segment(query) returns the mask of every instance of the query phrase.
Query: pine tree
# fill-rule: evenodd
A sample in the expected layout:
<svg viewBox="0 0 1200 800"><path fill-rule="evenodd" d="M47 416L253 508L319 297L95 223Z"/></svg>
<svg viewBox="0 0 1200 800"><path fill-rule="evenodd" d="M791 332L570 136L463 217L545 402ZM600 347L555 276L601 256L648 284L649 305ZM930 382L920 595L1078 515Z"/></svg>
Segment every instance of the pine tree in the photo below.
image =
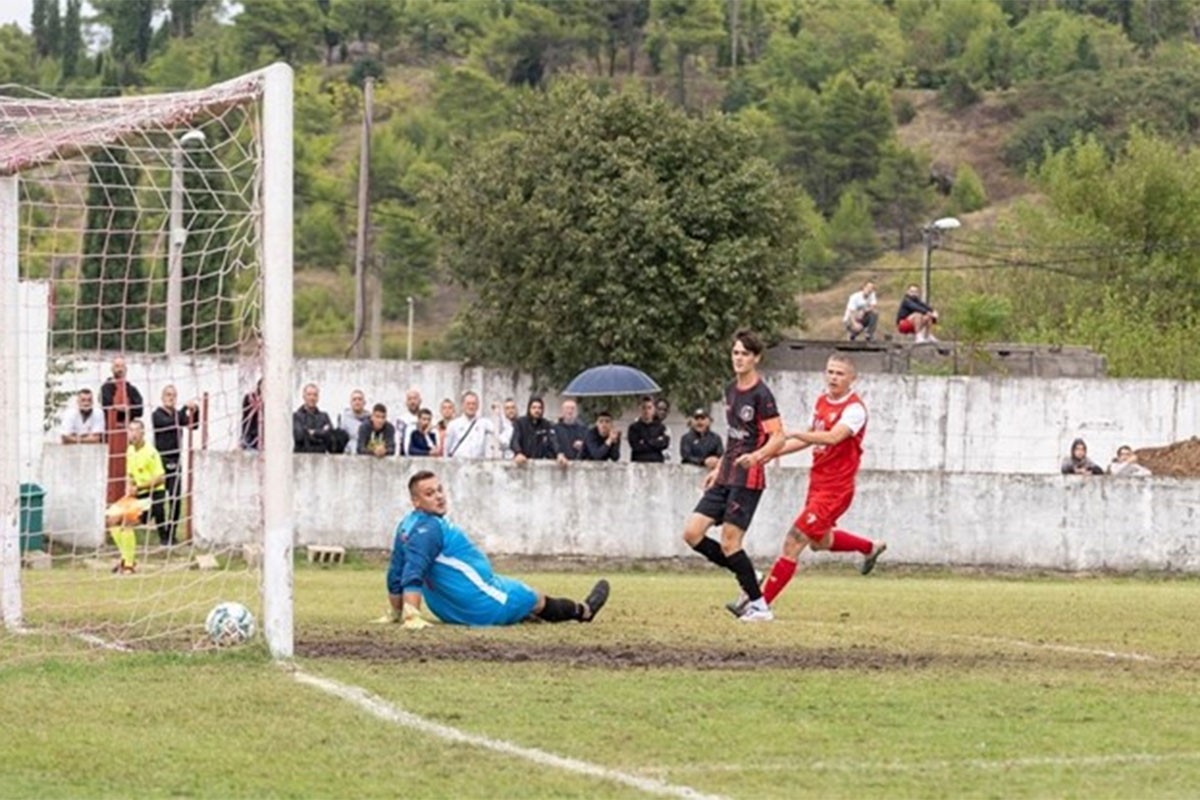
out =
<svg viewBox="0 0 1200 800"><path fill-rule="evenodd" d="M61 42L62 76L64 81L72 79L76 76L83 45L81 23L81 6L82 0L67 0L67 8L62 30Z"/></svg>

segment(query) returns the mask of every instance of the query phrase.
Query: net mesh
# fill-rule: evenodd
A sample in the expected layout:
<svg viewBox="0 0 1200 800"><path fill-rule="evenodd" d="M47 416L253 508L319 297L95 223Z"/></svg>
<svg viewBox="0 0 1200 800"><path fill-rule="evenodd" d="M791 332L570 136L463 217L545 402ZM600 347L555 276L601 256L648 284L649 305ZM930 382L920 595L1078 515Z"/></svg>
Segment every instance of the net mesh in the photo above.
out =
<svg viewBox="0 0 1200 800"><path fill-rule="evenodd" d="M225 497L254 496L257 471L229 458L258 445L261 420L255 387L261 376L262 79L255 74L200 91L148 96L61 100L17 87L0 87L0 174L17 176L22 387L28 387L18 411L21 544L20 601L25 635L17 653L42 654L50 641L81 640L117 647L198 646L205 642L204 617L220 601L237 600L259 613L257 554L261 553L261 517L251 513L237 531L204 512ZM143 511L118 514L126 497ZM146 448L156 448L162 467L161 472Z"/></svg>

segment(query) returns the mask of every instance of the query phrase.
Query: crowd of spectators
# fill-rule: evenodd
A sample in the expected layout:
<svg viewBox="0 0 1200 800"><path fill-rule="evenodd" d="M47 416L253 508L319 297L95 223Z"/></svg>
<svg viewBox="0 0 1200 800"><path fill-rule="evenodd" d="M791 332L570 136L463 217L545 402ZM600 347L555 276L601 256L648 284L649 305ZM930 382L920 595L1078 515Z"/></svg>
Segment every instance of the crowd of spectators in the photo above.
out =
<svg viewBox="0 0 1200 800"><path fill-rule="evenodd" d="M449 397L440 402L436 422L433 410L425 405L419 388L406 391L404 409L390 419L387 406L379 402L368 408L368 399L361 389L352 390L347 406L335 420L320 408L320 389L312 382L303 388L301 405L293 412L293 450L298 453L341 453L383 457L396 456L510 460L519 464L532 460L552 460L562 464L574 461L620 461L623 440L628 441L629 461L662 463L670 460L671 437L664 422L671 405L663 398L641 397L639 418L629 426L627 438L614 424L613 415L604 409L596 413L590 425L582 416L576 399L563 399L556 418L549 417L543 396L530 396L522 416L513 397L490 404L490 415L481 414L482 402L477 392L465 391L457 403ZM722 439L709 429L710 419L703 408L688 417L688 431L679 445L680 463L712 468L723 452ZM243 398L241 447L252 450L261 446L261 383Z"/></svg>

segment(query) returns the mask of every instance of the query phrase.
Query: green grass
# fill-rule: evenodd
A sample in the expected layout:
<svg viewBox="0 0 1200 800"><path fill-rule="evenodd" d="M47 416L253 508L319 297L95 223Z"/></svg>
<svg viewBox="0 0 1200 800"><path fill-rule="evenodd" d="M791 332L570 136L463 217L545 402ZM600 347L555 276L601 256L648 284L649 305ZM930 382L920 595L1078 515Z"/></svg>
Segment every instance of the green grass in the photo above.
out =
<svg viewBox="0 0 1200 800"><path fill-rule="evenodd" d="M612 573L613 599L596 623L475 630L439 626L419 633L369 623L384 605L382 568L359 563L344 569L299 568L296 576L297 664L310 673L364 688L396 706L456 729L595 763L605 768L731 797L1191 797L1200 793L1200 652L1194 625L1200 582L1194 579L970 576L886 569L864 580L847 566L804 571L778 603L775 625L741 626L719 607L733 592L733 581L713 571ZM67 653L34 637L0 637L0 778L3 797L643 797L629 786L546 767L391 725L289 677L256 646L228 652ZM594 575L557 572L521 576L552 594L583 596Z"/></svg>

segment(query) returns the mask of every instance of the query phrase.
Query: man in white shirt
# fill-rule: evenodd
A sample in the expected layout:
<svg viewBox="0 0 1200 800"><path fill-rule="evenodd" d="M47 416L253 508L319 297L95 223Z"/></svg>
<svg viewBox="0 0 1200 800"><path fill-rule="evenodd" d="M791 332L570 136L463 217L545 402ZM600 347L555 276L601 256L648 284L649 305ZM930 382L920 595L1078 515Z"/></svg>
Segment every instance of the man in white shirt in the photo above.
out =
<svg viewBox="0 0 1200 800"><path fill-rule="evenodd" d="M418 415L421 408L422 397L419 390L411 387L405 394L405 408L394 423L397 438L395 451L397 456L407 455L407 444L411 431L417 427Z"/></svg>
<svg viewBox="0 0 1200 800"><path fill-rule="evenodd" d="M84 388L79 391L76 401L76 406L68 411L63 422L61 440L63 444L98 443L103 441L105 430L104 415L94 408L94 398L91 389Z"/></svg>
<svg viewBox="0 0 1200 800"><path fill-rule="evenodd" d="M489 457L489 442L495 438L495 429L491 420L478 415L480 404L478 395L472 391L466 391L462 398L462 414L451 421L447 427L443 453L446 458L469 458L480 459Z"/></svg>
<svg viewBox="0 0 1200 800"><path fill-rule="evenodd" d="M363 424L370 424L371 413L366 410L366 401L364 392L360 389L356 389L351 392L349 406L343 410L339 417L338 424L339 429L345 432L347 441L344 451L347 455L357 453L359 430Z"/></svg>
<svg viewBox="0 0 1200 800"><path fill-rule="evenodd" d="M861 290L852 294L849 299L844 313L843 322L844 326L848 332L850 340L856 340L859 334L865 333L866 342L873 341L878 322L877 301L874 282L869 280L862 285Z"/></svg>

